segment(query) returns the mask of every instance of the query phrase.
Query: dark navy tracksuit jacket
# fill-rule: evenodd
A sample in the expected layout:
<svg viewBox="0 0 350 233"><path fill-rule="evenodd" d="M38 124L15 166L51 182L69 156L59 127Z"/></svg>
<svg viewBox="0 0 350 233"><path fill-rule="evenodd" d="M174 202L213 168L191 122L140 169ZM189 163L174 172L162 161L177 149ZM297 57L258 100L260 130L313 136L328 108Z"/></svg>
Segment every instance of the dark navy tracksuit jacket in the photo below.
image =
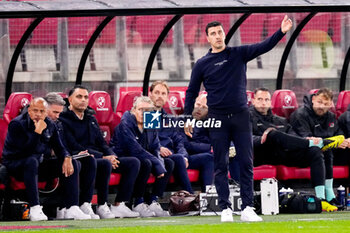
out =
<svg viewBox="0 0 350 233"><path fill-rule="evenodd" d="M2 155L3 164L7 167L9 173L19 180L24 181L26 188L27 197L30 205L34 206L39 204L39 195L37 187L37 178L39 174L39 180L46 179L44 180L60 176L62 164L64 157L70 155L64 146L60 137L55 123L48 118L44 119L47 126L42 132L42 134L37 134L35 131L35 126L28 113L26 112L13 119L9 124ZM58 158L58 160L51 160L52 150L54 150L55 154Z"/></svg>
<svg viewBox="0 0 350 233"><path fill-rule="evenodd" d="M222 209L231 208L231 204L229 200L229 192L227 172L228 152L231 140L235 145L240 166L241 193L242 201L242 209L253 204L253 172L252 149L252 136L247 103L246 88L246 63L260 55L269 51L281 40L284 35L280 29L270 37L260 43L235 47L227 47L222 51L218 53L211 53L211 48L206 55L198 60L193 68L189 85L186 92L185 113L191 116L196 96L197 98L200 88L202 82L208 94L207 99L207 104L209 108L209 112L208 117L214 118L222 121L221 129L210 129L210 136L214 151L215 181L216 188L219 196L219 204Z"/></svg>

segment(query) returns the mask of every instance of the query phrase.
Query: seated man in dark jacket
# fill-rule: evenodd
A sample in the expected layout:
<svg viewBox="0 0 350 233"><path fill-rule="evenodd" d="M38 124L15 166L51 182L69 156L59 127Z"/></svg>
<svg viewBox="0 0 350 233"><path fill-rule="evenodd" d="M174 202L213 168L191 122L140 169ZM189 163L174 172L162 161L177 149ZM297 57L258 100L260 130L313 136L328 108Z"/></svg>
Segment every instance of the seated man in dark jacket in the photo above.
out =
<svg viewBox="0 0 350 233"><path fill-rule="evenodd" d="M64 134L68 150L70 150L72 154L76 154L82 151L86 150L95 157L97 165L95 183L98 195L98 206L96 212L98 216L94 213L91 207L91 202L93 191L93 184L85 184L90 185L89 194L85 200L80 200L81 208L83 212L92 216L92 218L107 218L122 217L126 214L129 217L135 217L137 213L132 212L124 203L129 201L131 198L135 181L139 171L139 161L133 158L119 158L107 144L103 137L96 119L93 115L94 111L88 108L89 97L87 88L82 86L75 86L69 93L68 99L70 104L69 108L61 113L59 119L62 122ZM109 180L112 169L122 174L117 196L115 202L115 206L112 205L110 210L107 204L109 188Z"/></svg>
<svg viewBox="0 0 350 233"><path fill-rule="evenodd" d="M325 185L317 186L315 187L316 193L325 192L323 199L325 199L331 204L340 206L336 200L333 189L333 154L331 149L336 148L345 148L347 143L344 139L343 133L339 127L334 113L329 111L332 105L333 99L333 94L328 88L322 88L315 94L309 95L304 97L304 106L298 109L291 115L290 122L294 130L299 136L307 138L308 137L315 137L320 140L327 138L334 142L324 146L324 149L328 148L330 149L323 152L323 158L325 166ZM327 209L326 206L322 205L322 209ZM323 140L323 142L327 142L327 140ZM326 202L322 202L323 205Z"/></svg>
<svg viewBox="0 0 350 233"><path fill-rule="evenodd" d="M175 179L179 182L183 189L191 193L193 193L192 187L188 176L187 169L189 165L188 158L188 153L184 147L183 140L184 140L182 135L177 128L171 126L167 128L163 127L158 130L158 134L161 146L160 151L161 157L173 160L175 164L174 171L174 175ZM154 104L155 108L162 113L163 118L167 116L167 114L163 108L167 101L168 100L169 88L168 84L164 81L157 81L151 84L149 95Z"/></svg>
<svg viewBox="0 0 350 233"><path fill-rule="evenodd" d="M33 221L47 220L47 216L42 211L42 207L39 202L38 180L47 180L58 177L63 173L65 174L62 178L67 189L74 188L69 186L72 182L74 170L68 165L70 162L70 154L65 148L62 142L55 124L47 116L47 111L48 103L42 98L34 98L31 102L27 112L20 115L11 121L9 125L3 151L3 163L7 168L10 175L15 177L18 181L24 181L26 188L26 193L30 207L30 220ZM64 197L69 203L74 197L66 190ZM52 155L52 149L59 160L50 159ZM83 215L81 219L87 219Z"/></svg>
<svg viewBox="0 0 350 233"><path fill-rule="evenodd" d="M335 150L334 153L334 165L346 165L350 166L350 155L349 157L350 151L350 104L347 109L343 114L339 116L338 121L340 129L342 130L346 139L344 140L348 142L347 147L346 146L345 150Z"/></svg>
<svg viewBox="0 0 350 233"><path fill-rule="evenodd" d="M214 173L214 159L213 154L211 151L211 146L209 137L208 130L205 128L194 127L192 133L192 137L187 136L183 132L184 145L189 155L188 158L189 165L188 169L196 169L200 170L201 180L201 191L205 193L207 185L212 185L213 181ZM198 121L202 121L207 118L208 110L206 94L202 94L197 97L194 105L194 109L192 114L193 118Z"/></svg>
<svg viewBox="0 0 350 233"><path fill-rule="evenodd" d="M120 123L115 129L113 137L110 142L111 147L113 148L114 152L121 156L130 156L138 158L140 160L141 164L139 175L135 184L134 192L135 200L133 210L140 213L141 217L164 216L169 216L169 213L163 210L157 201L158 197L162 196L174 167L173 161L169 159L165 160L160 156L160 145L157 130L145 129L143 127L143 112L155 108L149 97L142 96L135 99L131 111L127 111L124 113ZM150 205L145 204L144 198L147 182L151 173L156 176L156 180L153 186Z"/></svg>
<svg viewBox="0 0 350 233"><path fill-rule="evenodd" d="M65 157L65 163L63 163L62 170L64 175L67 176L69 171L73 171L73 173L68 180L70 182L64 185L64 194L70 198L63 198L63 203L57 209L56 215L56 219L91 219L91 216L83 213L79 207L79 192L84 200L84 196L88 191L86 185L81 185L82 189L79 188L79 184L93 183L95 175L96 165L93 157L89 156L90 157L81 158L80 161L76 160L71 157ZM63 133L63 128L62 123L58 121L60 113L62 112L66 103L61 96L54 92L50 92L43 98L48 102L47 117L49 118L55 123L59 134L62 141L64 145L66 145ZM89 176L86 171L90 174L94 174ZM82 151L81 154L86 152L87 151ZM81 169L83 164L84 169Z"/></svg>

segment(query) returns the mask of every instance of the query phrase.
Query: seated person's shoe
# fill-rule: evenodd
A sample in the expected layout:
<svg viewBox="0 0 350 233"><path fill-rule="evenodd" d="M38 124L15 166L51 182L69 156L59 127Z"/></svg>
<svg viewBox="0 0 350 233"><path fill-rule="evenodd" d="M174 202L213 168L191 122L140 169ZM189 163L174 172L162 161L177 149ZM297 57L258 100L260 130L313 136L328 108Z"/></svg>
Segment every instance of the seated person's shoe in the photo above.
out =
<svg viewBox="0 0 350 233"><path fill-rule="evenodd" d="M233 213L231 209L229 208L225 209L221 212L221 222L233 222L233 215L232 215Z"/></svg>
<svg viewBox="0 0 350 233"><path fill-rule="evenodd" d="M78 206L71 206L70 208L66 209L65 214L65 219L83 220L89 219L91 219L91 216L89 214L85 214Z"/></svg>
<svg viewBox="0 0 350 233"><path fill-rule="evenodd" d="M256 214L254 210L255 210L255 208L248 206L241 212L241 221L250 222L254 222L263 221L263 219Z"/></svg>
<svg viewBox="0 0 350 233"><path fill-rule="evenodd" d="M331 200L327 202L332 205L337 207L339 211L340 210L343 210L344 208L344 206L338 202L339 201L335 198L334 198Z"/></svg>
<svg viewBox="0 0 350 233"><path fill-rule="evenodd" d="M169 212L162 209L162 208L158 202L154 201L148 206L150 207L148 207L150 211L154 212L157 217L166 217L170 216Z"/></svg>
<svg viewBox="0 0 350 233"><path fill-rule="evenodd" d="M80 206L80 210L81 209L83 213L90 215L91 219L100 219L100 217L96 214L94 212L92 208L91 203L85 202Z"/></svg>
<svg viewBox="0 0 350 233"><path fill-rule="evenodd" d="M57 207L56 215L56 219L61 219L59 220L64 219L65 219L65 214L66 208L59 209L61 208Z"/></svg>
<svg viewBox="0 0 350 233"><path fill-rule="evenodd" d="M323 139L323 144L322 151L325 151L329 149L337 148L345 139L343 135L339 135L335 136Z"/></svg>
<svg viewBox="0 0 350 233"><path fill-rule="evenodd" d="M48 217L43 213L42 209L43 207L39 205L34 206L30 207L30 221L44 221L48 220Z"/></svg>
<svg viewBox="0 0 350 233"><path fill-rule="evenodd" d="M157 215L152 211L150 210L148 205L144 203L141 203L137 205L138 206L133 207L133 211L138 212L140 215L140 217L154 217Z"/></svg>
<svg viewBox="0 0 350 233"><path fill-rule="evenodd" d="M99 215L100 219L111 219L115 218L115 216L110 210L106 202L104 205L99 205L97 208L96 213Z"/></svg>
<svg viewBox="0 0 350 233"><path fill-rule="evenodd" d="M331 212L337 211L338 209L337 207L332 205L325 200L322 200L321 203L322 207L322 211Z"/></svg>
<svg viewBox="0 0 350 233"><path fill-rule="evenodd" d="M116 218L135 218L140 216L141 215L137 212L131 210L126 206L124 202L120 202L118 206L113 206L112 204L110 208L112 213L114 214Z"/></svg>

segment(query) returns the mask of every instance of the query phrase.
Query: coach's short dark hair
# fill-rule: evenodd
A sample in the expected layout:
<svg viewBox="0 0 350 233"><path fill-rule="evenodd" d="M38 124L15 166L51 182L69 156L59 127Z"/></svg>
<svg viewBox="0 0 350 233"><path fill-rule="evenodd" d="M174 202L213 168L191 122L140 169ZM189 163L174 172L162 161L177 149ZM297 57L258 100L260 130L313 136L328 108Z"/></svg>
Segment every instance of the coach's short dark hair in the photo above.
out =
<svg viewBox="0 0 350 233"><path fill-rule="evenodd" d="M260 88L256 88L254 91L254 93L255 95L258 91L269 92L269 89L262 87L258 87Z"/></svg>
<svg viewBox="0 0 350 233"><path fill-rule="evenodd" d="M83 89L89 91L88 88L82 85L76 85L69 91L68 96L70 96L74 93L76 89Z"/></svg>
<svg viewBox="0 0 350 233"><path fill-rule="evenodd" d="M209 23L208 23L205 29L206 35L208 35L208 29L212 27L220 26L223 27L222 23L217 21L213 21Z"/></svg>

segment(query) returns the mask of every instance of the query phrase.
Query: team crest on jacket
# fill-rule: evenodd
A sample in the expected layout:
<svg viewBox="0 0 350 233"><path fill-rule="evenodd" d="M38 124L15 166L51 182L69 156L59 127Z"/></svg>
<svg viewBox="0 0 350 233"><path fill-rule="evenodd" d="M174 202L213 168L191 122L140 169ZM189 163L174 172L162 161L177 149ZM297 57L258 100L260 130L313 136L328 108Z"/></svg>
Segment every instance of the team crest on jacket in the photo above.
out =
<svg viewBox="0 0 350 233"><path fill-rule="evenodd" d="M333 128L335 124L333 123L335 122L331 122L330 124L329 122L329 127L332 128Z"/></svg>

